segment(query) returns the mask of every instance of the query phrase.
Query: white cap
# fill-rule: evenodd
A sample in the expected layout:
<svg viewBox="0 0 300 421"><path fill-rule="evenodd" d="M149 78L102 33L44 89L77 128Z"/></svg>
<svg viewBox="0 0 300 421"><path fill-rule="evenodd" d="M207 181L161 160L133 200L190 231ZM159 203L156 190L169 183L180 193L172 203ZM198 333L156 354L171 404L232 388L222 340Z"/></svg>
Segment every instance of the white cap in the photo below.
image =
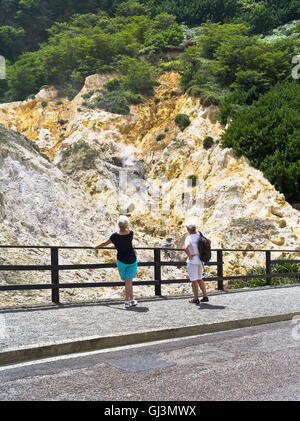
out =
<svg viewBox="0 0 300 421"><path fill-rule="evenodd" d="M189 230L193 231L196 230L197 226L196 222L194 220L190 220L186 222L186 226Z"/></svg>

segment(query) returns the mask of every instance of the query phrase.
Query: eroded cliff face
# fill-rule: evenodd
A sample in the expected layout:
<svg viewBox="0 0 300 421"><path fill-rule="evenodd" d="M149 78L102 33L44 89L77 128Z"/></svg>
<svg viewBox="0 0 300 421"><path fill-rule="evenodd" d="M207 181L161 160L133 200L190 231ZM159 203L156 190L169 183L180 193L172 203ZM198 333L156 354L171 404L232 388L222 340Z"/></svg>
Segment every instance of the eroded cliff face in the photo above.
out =
<svg viewBox="0 0 300 421"><path fill-rule="evenodd" d="M96 203L91 202L91 195L85 188L52 163L46 155L42 154L37 145L22 135L7 129L0 125L0 245L52 246L90 246L101 241L116 229L117 211L103 208L99 209ZM23 249L13 248L11 249L0 249L0 265L19 265L50 264L50 249ZM107 263L115 261L115 250L60 250L59 264L99 263L99 259ZM66 271L61 274L61 282L86 282L119 281L117 269L108 270ZM1 292L0 305L32 304L47 303L52 299L50 291ZM84 290L66 290L61 292L62 302L108 298L122 298L123 288L108 289L100 288ZM49 283L50 279L50 272L1 272L1 284ZM136 243L144 247L152 241L150 236L137 231L135 235ZM139 268L140 279L153 279L153 269ZM139 251L139 259L146 261L152 260L153 251ZM153 288L144 286L137 289L138 295L153 295ZM177 268L171 268L166 271L168 277L182 277L182 273ZM103 164L95 158L95 169Z"/></svg>
<svg viewBox="0 0 300 421"><path fill-rule="evenodd" d="M0 123L28 137L49 157L52 172L49 178L61 177L61 181L71 184L89 199L69 195L67 201L59 190L56 194L58 208L68 201L70 207L78 209L78 213L74 218L74 224L66 229L66 234L76 231L74 225L78 224L85 212L101 213L102 229L89 220L84 219L87 228L100 233L94 237L108 236L113 222L122 209L120 202L120 180L126 174L129 188L125 201L133 226L139 234L138 240L141 245L166 245L181 246L185 234L185 219L192 217L197 220L203 232L211 238L213 247L234 248L270 248L283 249L300 247L299 211L292 208L259 171L250 166L246 158L236 158L231 149L221 149L218 142L223 129L217 121L216 116L217 109L213 107L203 108L197 99L181 94L178 74L173 72L162 75L154 98L147 99L143 104L132 106L130 114L126 116L113 114L99 110L90 110L82 105L82 94L101 88L109 76L94 75L87 78L84 88L73 101L58 98L54 88L44 88L35 98L22 102L0 105ZM250 267L264 263L264 255L245 253L229 254L225 262L225 273L230 274L242 273ZM192 123L182 132L175 123L175 116L180 113L188 115ZM202 142L207 135L216 140L211 148L205 149ZM36 243L41 236L40 226L33 224L36 228L31 240ZM6 217L5 228L8 233L14 232L14 224ZM35 206L39 192L31 190L28 194ZM43 206L44 197L39 199L42 220L48 212ZM19 193L8 188L4 193L4 200ZM61 244L61 238L55 226L49 230ZM195 179L198 185L186 185L187 178ZM77 243L84 240L87 234L83 231L82 237L77 239ZM186 206L180 206L187 196L189 200ZM72 241L72 235L65 238L65 243ZM156 140L159 134L164 134L163 140ZM22 238L23 227L19 227L19 232ZM7 236L0 241L7 243ZM12 148L8 156L14 155ZM57 170L60 176L53 174Z"/></svg>

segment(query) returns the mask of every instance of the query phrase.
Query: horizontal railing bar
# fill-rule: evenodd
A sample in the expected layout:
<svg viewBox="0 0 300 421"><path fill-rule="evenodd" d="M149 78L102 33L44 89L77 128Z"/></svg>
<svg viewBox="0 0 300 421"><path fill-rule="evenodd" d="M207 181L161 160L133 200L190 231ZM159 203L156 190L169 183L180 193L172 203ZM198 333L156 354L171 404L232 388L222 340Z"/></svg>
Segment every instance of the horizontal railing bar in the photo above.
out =
<svg viewBox="0 0 300 421"><path fill-rule="evenodd" d="M186 262L165 262L161 261L163 262L154 263L154 266L186 266ZM207 266L215 266L222 265L222 262L204 262L204 265Z"/></svg>
<svg viewBox="0 0 300 421"><path fill-rule="evenodd" d="M12 248L31 249L49 249L53 248L64 249L79 249L96 250L100 250L104 249L107 250L112 249L110 250L115 250L115 248L113 247L100 247L96 249L94 247L88 246L90 247L84 246L66 246L46 245L48 246L42 245L44 246L38 245L25 245L27 246L21 245L0 245L0 248Z"/></svg>
<svg viewBox="0 0 300 421"><path fill-rule="evenodd" d="M34 265L23 266L19 265L17 266L9 265L5 266L5 265L0 266L0 271L43 271L62 270L91 269L110 268L114 268L118 266L114 263L108 263L106 264L89 264L67 265L40 265L32 266Z"/></svg>
<svg viewBox="0 0 300 421"><path fill-rule="evenodd" d="M115 248L113 247L98 247L97 249L93 247L89 246L90 247L84 246L57 246L53 245L45 246L40 246L34 245L30 246L10 245L0 245L0 248L10 248L31 249L49 249L53 248L62 249L66 249L93 250L91 251L100 250L115 250ZM162 247L164 248L156 247L134 247L135 250L151 250L158 249L163 250L184 251L184 249L182 248L174 248Z"/></svg>
<svg viewBox="0 0 300 421"><path fill-rule="evenodd" d="M220 279L228 280L243 279L251 279L260 278L262 279L268 277L272 278L275 277L286 277L290 276L292 277L299 276L300 278L300 274L298 271L297 273L293 273L283 274L279 273L258 275L245 275L225 276L221 277L219 276L205 277L204 276L203 281L207 282L212 281L216 281ZM179 279L176 280L165 280L161 282L168 283L174 283L184 281L186 280ZM187 281L190 282L189 278Z"/></svg>
<svg viewBox="0 0 300 421"><path fill-rule="evenodd" d="M57 285L40 284L32 285L34 284L25 285L19 284L17 285L5 285L7 286L0 285L0 291L16 291L21 290L19 291L26 290L38 290L53 289L57 288Z"/></svg>
<svg viewBox="0 0 300 421"><path fill-rule="evenodd" d="M27 290L50 289L72 289L81 288L104 287L124 287L124 282L110 282L92 283L68 283L52 284L20 285L12 285L0 286L0 291L19 290ZM157 281L153 280L147 281L133 281L133 285L137 286L150 285L160 285L176 283L186 283L191 281L188 279L178 279L174 280L167 280ZM211 281L217 279L218 277L212 278L203 278L204 281Z"/></svg>
<svg viewBox="0 0 300 421"><path fill-rule="evenodd" d="M19 290L27 290L50 289L67 289L99 287L124 287L124 282L108 282L94 283L88 282L90 283L68 283L52 284L20 285L10 285L0 286L0 291ZM158 281L153 280L143 281L133 281L133 285L139 286L148 285L158 285L172 283L178 283L189 282L189 279L184 279L180 280L176 280Z"/></svg>
<svg viewBox="0 0 300 421"><path fill-rule="evenodd" d="M88 264L66 265L47 265L25 266L17 265L19 266L9 265L5 266L5 265L0 266L0 271L42 271L65 270L73 270L86 269L84 270L92 269L115 268L117 267L116 263L104 263L102 264ZM138 266L155 266L155 262L141 262ZM178 265L182 263L178 262Z"/></svg>
<svg viewBox="0 0 300 421"><path fill-rule="evenodd" d="M244 279L250 279L261 278L261 279L265 278L282 277L286 277L290 276L291 277L295 277L299 276L300 278L300 272L295 272L297 273L288 273L284 274L278 273L265 274L259 275L247 275L229 276L225 276L221 279L225 280Z"/></svg>
<svg viewBox="0 0 300 421"><path fill-rule="evenodd" d="M90 246L89 247L85 246L58 246L54 245L42 246L34 245L30 246L10 245L0 245L0 248L10 248L33 249L49 249L53 248L64 249L70 249L93 250L115 250L115 247L100 247L96 249ZM225 252L264 252L268 251L275 252L281 252L300 253L300 249L293 250L289 249L289 250L272 249L266 250L268 249L211 249L212 251L216 251L221 250ZM157 249L161 250L178 251L184 251L184 248L156 247L134 247L135 250L153 250Z"/></svg>
<svg viewBox="0 0 300 421"><path fill-rule="evenodd" d="M245 252L243 251L252 252L264 252L269 251L273 253L274 252L287 252L300 253L300 249L294 250L289 250L271 249L219 249L225 252Z"/></svg>
<svg viewBox="0 0 300 421"><path fill-rule="evenodd" d="M86 283L72 283L50 284L10 285L0 285L0 291L19 290L27 290L50 289L61 289L101 287L124 287L124 282L88 282ZM226 276L221 279L227 280L250 279L271 277L269 278L278 277L289 277L300 276L299 272L295 273L282 274L278 273L274 274L252 275L248 275ZM190 279L177 279L173 280L167 280L157 281L153 280L143 281L133 281L133 285L139 286L148 285L159 285L190 282ZM213 277L207 277L203 278L204 282L216 281L222 278L214 275Z"/></svg>
<svg viewBox="0 0 300 421"><path fill-rule="evenodd" d="M64 265L0 265L0 271L41 271L64 270L96 269L109 268L115 268L117 267L116 263L104 263L100 264L86 264ZM186 266L186 262L179 261L177 262L158 262L160 263L152 262L139 262L137 266L144 266L148 267L155 266ZM204 265L211 266L217 266L223 264L220 262L208 262Z"/></svg>
<svg viewBox="0 0 300 421"><path fill-rule="evenodd" d="M8 265L0 265L0 271L41 271L64 270L96 269L109 268L115 268L118 266L114 263L103 263L101 264L86 264L64 265ZM139 262L138 266L175 266L185 266L186 262L179 261L177 262ZM279 263L283 264L286 263L300 263L300 260L272 260L271 262L272 264ZM204 262L205 266L217 266L222 265L222 262Z"/></svg>
<svg viewBox="0 0 300 421"><path fill-rule="evenodd" d="M16 285L0 286L0 291L15 290L27 290L48 289L70 289L81 288L104 287L124 287L124 282L108 282L98 283L100 282L94 283L89 282L87 283L69 283L51 284L21 285ZM153 285L160 282L152 281L134 281L133 284L136 285Z"/></svg>

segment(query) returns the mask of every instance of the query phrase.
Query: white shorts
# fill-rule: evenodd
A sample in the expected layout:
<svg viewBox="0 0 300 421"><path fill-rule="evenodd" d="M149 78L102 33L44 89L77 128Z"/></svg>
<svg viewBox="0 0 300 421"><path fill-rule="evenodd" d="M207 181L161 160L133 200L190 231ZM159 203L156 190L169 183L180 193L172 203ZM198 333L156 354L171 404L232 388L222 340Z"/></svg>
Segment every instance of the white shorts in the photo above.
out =
<svg viewBox="0 0 300 421"><path fill-rule="evenodd" d="M201 262L201 264L197 264L187 263L187 268L190 280L191 281L193 281L202 280L203 270L203 266Z"/></svg>

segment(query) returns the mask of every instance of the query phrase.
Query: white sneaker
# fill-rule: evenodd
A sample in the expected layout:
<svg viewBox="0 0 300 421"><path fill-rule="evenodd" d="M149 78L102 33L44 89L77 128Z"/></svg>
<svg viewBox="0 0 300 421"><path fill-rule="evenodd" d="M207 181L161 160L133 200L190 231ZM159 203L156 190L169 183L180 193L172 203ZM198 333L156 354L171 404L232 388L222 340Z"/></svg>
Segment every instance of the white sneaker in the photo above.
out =
<svg viewBox="0 0 300 421"><path fill-rule="evenodd" d="M129 301L125 301L125 308L127 308L131 307L131 302Z"/></svg>
<svg viewBox="0 0 300 421"><path fill-rule="evenodd" d="M134 299L130 301L130 305L132 306L136 306L138 303L138 301Z"/></svg>

